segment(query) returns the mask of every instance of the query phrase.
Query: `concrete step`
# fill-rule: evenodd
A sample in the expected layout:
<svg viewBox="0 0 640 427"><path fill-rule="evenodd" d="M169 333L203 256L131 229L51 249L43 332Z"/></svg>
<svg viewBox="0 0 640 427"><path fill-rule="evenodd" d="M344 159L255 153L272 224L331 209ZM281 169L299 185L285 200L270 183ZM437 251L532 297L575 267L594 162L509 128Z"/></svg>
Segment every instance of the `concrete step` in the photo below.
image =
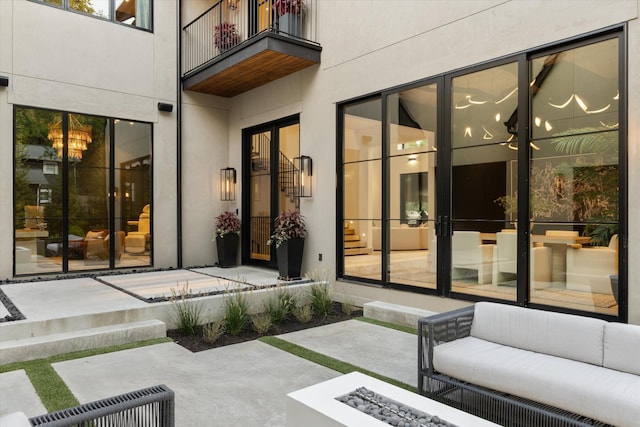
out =
<svg viewBox="0 0 640 427"><path fill-rule="evenodd" d="M363 304L363 316L386 322L398 324L407 326L417 328L418 320L422 317L429 316L437 313L432 311L406 306L378 301Z"/></svg>
<svg viewBox="0 0 640 427"><path fill-rule="evenodd" d="M360 236L358 235L353 234L349 235L345 235L344 240L345 242L358 241L360 240Z"/></svg>
<svg viewBox="0 0 640 427"><path fill-rule="evenodd" d="M76 351L119 345L144 340L166 337L166 323L154 319L130 323L123 323L45 335L0 342L0 365L22 361L44 358Z"/></svg>

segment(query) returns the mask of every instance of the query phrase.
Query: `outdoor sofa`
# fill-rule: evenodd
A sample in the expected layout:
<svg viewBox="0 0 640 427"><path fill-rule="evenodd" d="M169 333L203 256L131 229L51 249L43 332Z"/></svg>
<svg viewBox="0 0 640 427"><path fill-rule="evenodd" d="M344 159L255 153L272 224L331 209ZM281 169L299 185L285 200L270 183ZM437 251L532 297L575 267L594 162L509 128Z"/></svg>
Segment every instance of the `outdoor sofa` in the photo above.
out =
<svg viewBox="0 0 640 427"><path fill-rule="evenodd" d="M576 426L593 425L638 426L640 422L640 326L609 322L603 320L488 302L478 302L473 306L419 319L418 372L418 391L423 395L506 426Z"/></svg>
<svg viewBox="0 0 640 427"><path fill-rule="evenodd" d="M56 427L79 426L107 426L116 427L120 426L153 427L175 427L174 392L165 385L158 385L143 389L58 411L31 418L27 418L22 412L16 412L0 417L0 427L22 427L39 426Z"/></svg>

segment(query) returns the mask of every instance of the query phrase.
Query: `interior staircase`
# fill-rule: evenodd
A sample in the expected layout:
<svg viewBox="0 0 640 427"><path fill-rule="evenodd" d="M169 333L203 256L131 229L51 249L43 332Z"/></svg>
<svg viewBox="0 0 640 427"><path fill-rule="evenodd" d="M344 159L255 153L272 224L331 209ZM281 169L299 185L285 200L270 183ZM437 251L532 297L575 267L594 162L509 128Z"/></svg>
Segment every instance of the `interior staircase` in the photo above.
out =
<svg viewBox="0 0 640 427"><path fill-rule="evenodd" d="M364 255L372 253L372 248L366 246L366 242L361 241L359 233L358 235L355 229L351 228L347 222L344 229L344 256L359 255Z"/></svg>

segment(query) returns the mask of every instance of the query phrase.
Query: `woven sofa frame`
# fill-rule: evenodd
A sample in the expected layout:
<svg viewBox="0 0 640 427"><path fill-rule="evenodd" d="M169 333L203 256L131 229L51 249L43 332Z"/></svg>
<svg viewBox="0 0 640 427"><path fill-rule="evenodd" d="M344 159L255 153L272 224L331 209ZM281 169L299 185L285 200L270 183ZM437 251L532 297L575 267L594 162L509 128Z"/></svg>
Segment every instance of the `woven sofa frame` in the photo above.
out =
<svg viewBox="0 0 640 427"><path fill-rule="evenodd" d="M563 427L608 426L608 424L551 406L472 384L437 372L433 366L434 347L440 344L469 336L474 316L474 305L464 308L422 318L418 322L419 333L418 354L418 389L420 394L448 405L504 426L524 427L529 426Z"/></svg>
<svg viewBox="0 0 640 427"><path fill-rule="evenodd" d="M118 427L132 426L141 427L175 427L174 392L164 385L159 385L116 396L35 417L28 419L33 426L61 427L72 426L86 426L97 427L101 426Z"/></svg>

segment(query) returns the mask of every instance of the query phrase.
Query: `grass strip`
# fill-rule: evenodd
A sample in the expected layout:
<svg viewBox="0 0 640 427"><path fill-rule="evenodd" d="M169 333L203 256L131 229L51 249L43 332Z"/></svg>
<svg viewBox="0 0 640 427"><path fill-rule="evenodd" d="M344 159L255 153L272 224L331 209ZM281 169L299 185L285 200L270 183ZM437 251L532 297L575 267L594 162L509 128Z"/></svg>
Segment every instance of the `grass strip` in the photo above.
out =
<svg viewBox="0 0 640 427"><path fill-rule="evenodd" d="M79 405L78 401L62 379L51 365L55 363L125 350L174 341L170 338L166 337L113 346L86 350L54 356L47 358L14 363L0 366L0 373L8 372L18 370L24 370L39 397L47 411L51 412Z"/></svg>
<svg viewBox="0 0 640 427"><path fill-rule="evenodd" d="M388 328L395 330L412 334L417 335L417 328L386 322L370 318L364 317L357 317L356 320Z"/></svg>
<svg viewBox="0 0 640 427"><path fill-rule="evenodd" d="M317 364L344 374L352 372L359 372L412 392L417 393L417 388L402 382L376 373L360 367L339 360L300 346L273 336L266 336L258 339L260 341L273 346L279 349Z"/></svg>
<svg viewBox="0 0 640 427"><path fill-rule="evenodd" d="M33 385L35 390L47 411L51 412L79 405L78 401L61 378L49 363L40 360L40 362L31 364L25 371L30 380Z"/></svg>

